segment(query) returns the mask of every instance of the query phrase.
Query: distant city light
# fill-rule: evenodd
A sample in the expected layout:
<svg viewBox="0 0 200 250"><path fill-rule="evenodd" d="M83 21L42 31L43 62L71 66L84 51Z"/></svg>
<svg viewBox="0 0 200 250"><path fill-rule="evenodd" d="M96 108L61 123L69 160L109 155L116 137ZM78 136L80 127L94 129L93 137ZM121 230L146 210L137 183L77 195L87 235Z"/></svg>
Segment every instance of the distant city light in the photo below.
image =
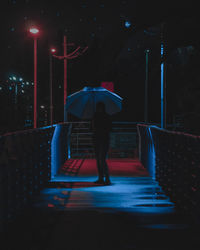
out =
<svg viewBox="0 0 200 250"><path fill-rule="evenodd" d="M19 81L23 81L23 79L21 78L19 78Z"/></svg>
<svg viewBox="0 0 200 250"><path fill-rule="evenodd" d="M12 80L13 78L13 80L17 80L15 76L13 76Z"/></svg>
<svg viewBox="0 0 200 250"><path fill-rule="evenodd" d="M34 85L34 83L31 84Z"/></svg>
<svg viewBox="0 0 200 250"><path fill-rule="evenodd" d="M23 93L24 93L24 90L20 91Z"/></svg>
<svg viewBox="0 0 200 250"><path fill-rule="evenodd" d="M164 52L164 47L162 43L161 45L161 56L163 56Z"/></svg>
<svg viewBox="0 0 200 250"><path fill-rule="evenodd" d="M39 106L43 109L46 107L43 105Z"/></svg>
<svg viewBox="0 0 200 250"><path fill-rule="evenodd" d="M125 27L128 28L131 26L131 22L129 21L125 21Z"/></svg>
<svg viewBox="0 0 200 250"><path fill-rule="evenodd" d="M29 85L29 82L26 82L26 85Z"/></svg>
<svg viewBox="0 0 200 250"><path fill-rule="evenodd" d="M9 77L9 80L12 80L12 77Z"/></svg>
<svg viewBox="0 0 200 250"><path fill-rule="evenodd" d="M0 90L2 90L2 87L0 87Z"/></svg>
<svg viewBox="0 0 200 250"><path fill-rule="evenodd" d="M12 90L12 87L9 87L9 90Z"/></svg>

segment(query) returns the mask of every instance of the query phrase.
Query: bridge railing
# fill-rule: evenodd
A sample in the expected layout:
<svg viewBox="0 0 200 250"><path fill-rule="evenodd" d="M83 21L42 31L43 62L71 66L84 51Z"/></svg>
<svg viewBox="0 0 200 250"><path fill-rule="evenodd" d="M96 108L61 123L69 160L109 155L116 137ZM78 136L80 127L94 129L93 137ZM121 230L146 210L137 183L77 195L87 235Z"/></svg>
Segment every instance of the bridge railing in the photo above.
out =
<svg viewBox="0 0 200 250"><path fill-rule="evenodd" d="M28 205L33 195L38 194L50 179L51 171L51 141L54 129L54 127L43 128L23 131L7 134L0 137L0 231L5 231L10 221L24 208Z"/></svg>
<svg viewBox="0 0 200 250"><path fill-rule="evenodd" d="M138 125L138 130L140 137L140 158L144 166L151 169L154 173L155 178L166 193L176 205L177 209L188 214L198 216L199 219L200 211L199 207L200 205L200 136L196 136L180 132L175 132L167 130L161 129L158 127L152 126Z"/></svg>
<svg viewBox="0 0 200 250"><path fill-rule="evenodd" d="M137 122L119 122L115 121L112 123L113 127L111 134L109 152L108 154L108 158L133 158L137 156L137 144L138 140L137 135ZM94 148L92 139L92 135L91 126L90 122L71 122L72 127L70 147L71 154L71 158L79 158L83 157L90 158L94 158Z"/></svg>

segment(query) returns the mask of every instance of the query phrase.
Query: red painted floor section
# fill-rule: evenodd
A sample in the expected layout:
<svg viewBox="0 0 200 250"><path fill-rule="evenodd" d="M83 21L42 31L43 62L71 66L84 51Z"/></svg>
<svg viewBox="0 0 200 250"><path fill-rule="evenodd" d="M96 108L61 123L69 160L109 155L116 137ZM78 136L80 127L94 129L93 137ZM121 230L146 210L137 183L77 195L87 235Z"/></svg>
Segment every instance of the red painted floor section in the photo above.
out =
<svg viewBox="0 0 200 250"><path fill-rule="evenodd" d="M149 175L148 171L143 166L138 159L108 159L107 162L111 176L132 177L148 177ZM66 162L61 169L59 174L62 174L68 176L93 176L97 175L97 170L96 163L95 159L71 159L67 161Z"/></svg>

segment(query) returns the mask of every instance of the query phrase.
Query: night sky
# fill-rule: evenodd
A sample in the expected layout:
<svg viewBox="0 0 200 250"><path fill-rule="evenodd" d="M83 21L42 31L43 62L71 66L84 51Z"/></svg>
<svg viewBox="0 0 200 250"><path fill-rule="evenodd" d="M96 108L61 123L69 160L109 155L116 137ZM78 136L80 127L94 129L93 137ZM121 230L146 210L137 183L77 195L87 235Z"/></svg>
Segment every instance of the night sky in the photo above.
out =
<svg viewBox="0 0 200 250"><path fill-rule="evenodd" d="M2 0L0 18L1 22L0 73L1 80L7 79L10 75L14 74L33 81L33 40L28 32L28 28L33 25L37 26L40 30L38 41L38 94L40 103L49 103L49 50L51 46L56 46L58 56L63 54L63 35L65 34L69 43L74 43L74 46L68 46L68 54L78 46L84 47L88 45L88 50L81 56L68 62L68 95L81 89L85 86L99 86L102 81L114 81L115 91L124 98L124 110L118 118L126 120L143 120L145 68L145 49L150 47L150 75L149 79L151 86L149 90L149 110L152 121L159 122L160 117L160 55L160 22L166 22L166 39L168 43L168 53L182 46L197 46L199 41L197 32L199 20L196 5L187 5L178 1L172 4L160 3L153 1L130 1L126 0L116 1L79 1L75 1L15 0L10 1ZM54 104L57 114L62 108L63 86L63 62L54 58L53 63ZM130 27L126 27L126 22L130 23Z"/></svg>

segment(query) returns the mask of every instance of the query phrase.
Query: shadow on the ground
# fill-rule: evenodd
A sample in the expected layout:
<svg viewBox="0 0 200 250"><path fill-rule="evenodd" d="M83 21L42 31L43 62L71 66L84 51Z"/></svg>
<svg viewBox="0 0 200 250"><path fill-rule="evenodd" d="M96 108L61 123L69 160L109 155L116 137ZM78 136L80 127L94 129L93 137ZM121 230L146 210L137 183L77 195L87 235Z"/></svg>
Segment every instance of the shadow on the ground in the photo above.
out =
<svg viewBox="0 0 200 250"><path fill-rule="evenodd" d="M80 188L93 187L102 186L102 184L98 184L93 182L49 182L48 187L49 188Z"/></svg>

